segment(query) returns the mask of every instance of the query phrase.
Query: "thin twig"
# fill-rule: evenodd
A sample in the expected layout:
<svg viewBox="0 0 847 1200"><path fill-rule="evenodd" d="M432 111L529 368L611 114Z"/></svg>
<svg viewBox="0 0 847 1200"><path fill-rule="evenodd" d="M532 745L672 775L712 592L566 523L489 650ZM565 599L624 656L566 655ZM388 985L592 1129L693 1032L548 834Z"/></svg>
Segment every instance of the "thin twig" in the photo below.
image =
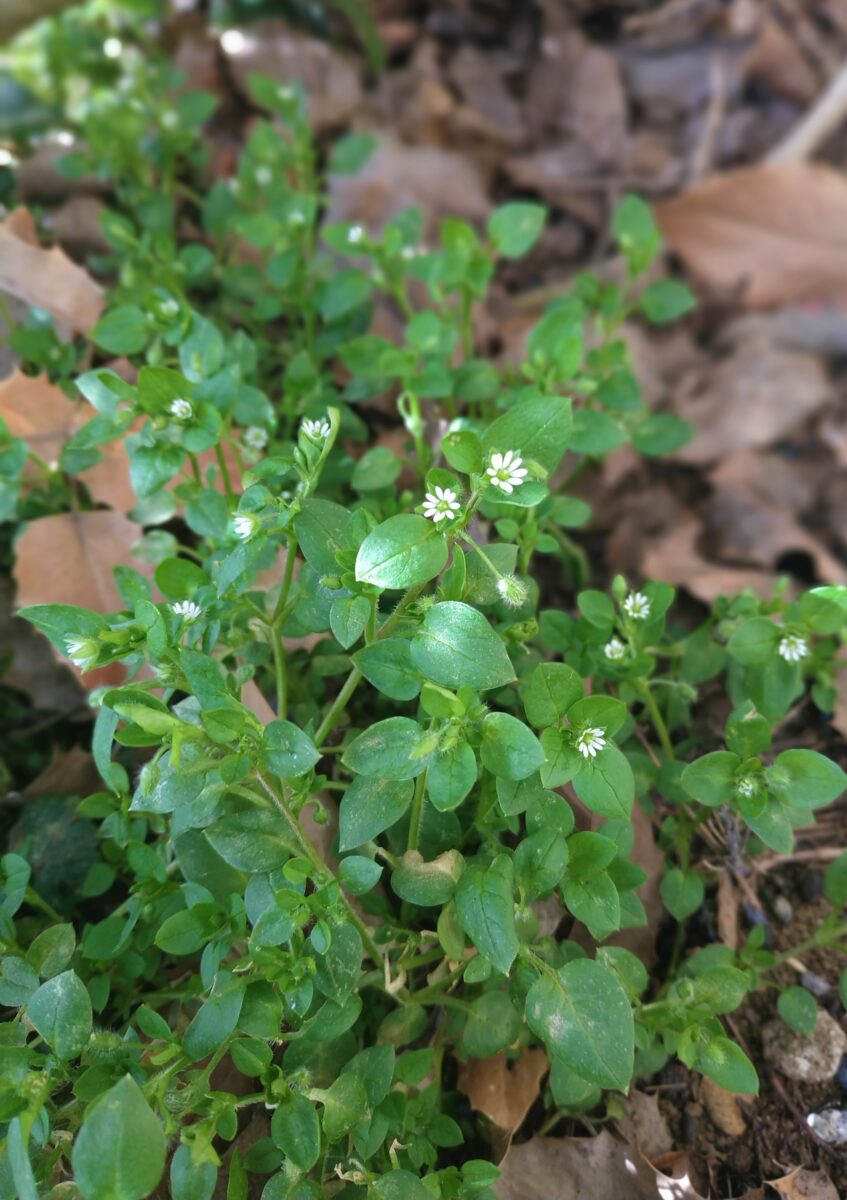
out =
<svg viewBox="0 0 847 1200"><path fill-rule="evenodd" d="M772 149L765 160L770 164L782 164L807 160L838 127L847 114L847 63L843 63L825 90L800 121L777 146Z"/></svg>

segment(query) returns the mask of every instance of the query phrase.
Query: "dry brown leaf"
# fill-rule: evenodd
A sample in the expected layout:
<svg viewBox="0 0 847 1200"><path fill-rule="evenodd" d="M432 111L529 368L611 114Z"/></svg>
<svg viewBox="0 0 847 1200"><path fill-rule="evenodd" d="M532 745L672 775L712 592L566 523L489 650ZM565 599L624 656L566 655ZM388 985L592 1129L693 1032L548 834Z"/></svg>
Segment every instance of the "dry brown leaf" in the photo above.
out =
<svg viewBox="0 0 847 1200"><path fill-rule="evenodd" d="M251 95L248 78L255 73L267 75L283 83L300 82L308 98L310 123L318 132L345 123L360 105L362 90L355 61L335 51L327 40L294 33L285 21L270 19L251 23L244 33L243 50L228 55L227 63L235 83L246 95Z"/></svg>
<svg viewBox="0 0 847 1200"><path fill-rule="evenodd" d="M17 231L18 224L8 219L0 227L0 291L50 312L60 323L80 332L86 332L95 324L103 308L103 291L85 270L76 264L57 246L48 250L21 237Z"/></svg>
<svg viewBox="0 0 847 1200"><path fill-rule="evenodd" d="M686 1155L668 1153L672 1137L655 1098L635 1091L629 1098L630 1112L628 1118L619 1123L620 1139L606 1129L594 1138L536 1138L511 1148L501 1168L503 1174L493 1188L501 1200L703 1200L692 1181L693 1169Z"/></svg>
<svg viewBox="0 0 847 1200"><path fill-rule="evenodd" d="M770 597L777 578L775 573L717 565L706 560L698 549L698 542L704 529L699 520L693 516L684 519L648 546L642 564L643 573L648 577L658 579L683 587L693 596L710 606L718 596L732 595L748 587L763 600Z"/></svg>
<svg viewBox="0 0 847 1200"><path fill-rule="evenodd" d="M65 442L95 414L94 407L84 402L74 403L44 375L32 378L17 370L9 379L0 383L0 415L7 425L11 435L23 439L33 453L48 463L58 461ZM128 456L123 441L117 440L102 447L102 460L76 476L86 485L94 499L125 512L134 506L136 497L130 480Z"/></svg>
<svg viewBox="0 0 847 1200"><path fill-rule="evenodd" d="M834 391L819 358L783 348L763 339L755 339L737 346L728 357L710 366L676 401L674 411L694 426L696 436L674 456L687 463L706 464L744 449L768 446L834 401Z"/></svg>
<svg viewBox="0 0 847 1200"><path fill-rule="evenodd" d="M550 1067L545 1053L541 1048L524 1049L517 1060L510 1062L504 1052L485 1059L473 1059L460 1066L458 1087L467 1097L472 1107L486 1116L500 1129L509 1134L518 1129L538 1096L541 1081Z"/></svg>
<svg viewBox="0 0 847 1200"><path fill-rule="evenodd" d="M413 205L419 205L424 213L427 230L434 230L442 217L454 215L473 221L482 219L488 214L489 204L480 175L472 161L465 156L431 145L407 146L390 134L381 132L377 147L365 166L355 175L330 177L331 207L328 220L359 220L371 230L379 230L396 212Z"/></svg>
<svg viewBox="0 0 847 1200"><path fill-rule="evenodd" d="M847 292L847 185L844 175L828 166L806 162L740 168L715 177L656 206L656 215L663 236L689 269L709 287L725 292L736 292L747 307L767 307L811 297L842 296Z"/></svg>
<svg viewBox="0 0 847 1200"><path fill-rule="evenodd" d="M783 1200L839 1200L838 1192L826 1173L822 1171L810 1171L799 1167L785 1176L768 1182L768 1186L774 1189Z"/></svg>
<svg viewBox="0 0 847 1200"><path fill-rule="evenodd" d="M119 610L124 607L113 576L114 566L132 562L132 548L142 535L142 527L117 512L102 510L52 515L30 522L17 542L14 575L18 587L17 600L19 606L46 603L77 605L102 613ZM120 680L124 670L118 662L85 675L85 683L90 687ZM136 561L136 569L149 576L153 568Z"/></svg>
<svg viewBox="0 0 847 1200"><path fill-rule="evenodd" d="M737 467L731 458L709 476L716 489L706 508L706 523L710 543L721 558L736 562L747 562L766 568L780 570L780 562L788 555L804 554L810 559L817 579L828 584L844 583L847 579L847 570L822 542L799 523L788 506L779 508L761 492L759 482L761 472L750 469L745 461Z"/></svg>
<svg viewBox="0 0 847 1200"><path fill-rule="evenodd" d="M60 794L76 794L84 796L98 790L103 783L89 751L78 746L65 750L54 749L49 763L27 786L22 794L26 800L33 800L45 796Z"/></svg>
<svg viewBox="0 0 847 1200"><path fill-rule="evenodd" d="M703 1077L701 1084L701 1097L711 1120L719 1129L733 1137L740 1137L747 1131L747 1124L739 1102L741 1097L724 1089L707 1077ZM752 1101L753 1097L743 1097Z"/></svg>

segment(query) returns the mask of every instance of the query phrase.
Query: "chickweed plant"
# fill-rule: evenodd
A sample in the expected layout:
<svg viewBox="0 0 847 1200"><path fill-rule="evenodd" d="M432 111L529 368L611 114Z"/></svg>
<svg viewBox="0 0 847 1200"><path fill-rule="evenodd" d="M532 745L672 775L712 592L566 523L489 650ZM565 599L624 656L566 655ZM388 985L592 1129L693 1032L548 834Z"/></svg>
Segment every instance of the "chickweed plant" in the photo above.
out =
<svg viewBox="0 0 847 1200"><path fill-rule="evenodd" d="M7 435L0 451L6 519L93 505L77 475L123 440L145 535L134 559L115 568L124 608L110 614L52 603L22 611L82 672L120 662L125 682L91 691L93 753L104 787L78 805L99 836L99 856L75 901L59 912L34 888L25 846L2 857L0 1094L1 1200L83 1196L85 1200L208 1199L490 1200L498 1171L456 1085L456 1063L542 1045L549 1056L545 1121L590 1111L595 1122L621 1114L620 1094L676 1057L730 1091L757 1092L756 1069L721 1023L790 956L767 949L757 926L738 950L718 944L685 950L684 926L724 870L742 871L761 852L790 853L795 832L847 785L842 768L813 749L782 749L781 721L806 701L830 712L847 616L847 588L722 599L696 629L673 620L674 589L659 581L614 580L609 591L586 589L590 565L569 531L589 519L588 505L568 493L577 474L628 439L643 455L670 452L690 435L682 421L644 408L619 327L625 319L672 320L692 304L680 283L643 280L660 247L648 207L629 196L613 218L626 282L583 277L531 329L522 361L501 367L476 354L473 316L500 261L526 254L541 233L546 213L535 203L509 203L493 212L484 232L451 218L425 243L420 212L401 211L380 230L326 220L325 175L358 169L374 140L356 132L319 155L299 88L255 76L256 120L233 177L206 185L203 130L215 98L177 90L167 67L126 47L121 86L92 84L75 114L79 141L64 170L100 174L115 198L103 226L112 251L96 265L109 284L107 308L88 339L62 343L42 313L32 314L10 338L28 369L89 400L97 414L67 442L57 469L19 484L28 447ZM611 935L647 923L632 851L636 811L653 814L666 860L660 894L680 934L655 975ZM811 941L820 946L846 940L847 858L825 877L832 910ZM794 986L779 1010L800 1031L815 1026L815 997ZM722 745L700 737L703 695L729 712ZM374 304L391 305L403 320L398 343L369 332ZM408 449L378 436L396 412Z"/></svg>

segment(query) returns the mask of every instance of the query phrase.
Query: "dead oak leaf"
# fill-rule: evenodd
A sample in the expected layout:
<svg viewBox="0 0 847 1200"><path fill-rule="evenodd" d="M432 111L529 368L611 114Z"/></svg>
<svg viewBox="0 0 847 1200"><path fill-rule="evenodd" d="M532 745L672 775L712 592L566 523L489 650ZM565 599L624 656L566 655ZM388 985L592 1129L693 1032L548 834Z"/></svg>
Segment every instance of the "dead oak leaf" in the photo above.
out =
<svg viewBox="0 0 847 1200"><path fill-rule="evenodd" d="M785 1176L768 1182L768 1186L774 1189L783 1200L839 1200L838 1191L824 1171L810 1171L799 1167Z"/></svg>
<svg viewBox="0 0 847 1200"><path fill-rule="evenodd" d="M105 613L123 609L124 605L114 578L113 567L132 561L132 548L142 535L142 527L121 514L110 510L56 514L30 522L16 543L16 559L14 574L18 589L17 602L20 607L48 603L74 605ZM118 662L86 675L85 680L88 687L121 680L124 671ZM138 561L137 570L150 576L152 568Z"/></svg>
<svg viewBox="0 0 847 1200"><path fill-rule="evenodd" d="M76 403L70 399L44 375L30 377L17 370L12 376L0 384L0 417L5 423L11 436L22 439L33 453L48 464L58 461L66 441L95 414L93 406L81 401ZM123 511L130 509L135 504L135 494L130 480L128 455L122 441L115 441L102 447L100 461L78 474L77 478L86 485L93 499Z"/></svg>
<svg viewBox="0 0 847 1200"><path fill-rule="evenodd" d="M594 1137L564 1138L536 1138L511 1148L501 1167L501 1176L493 1188L500 1200L663 1200L702 1200L701 1193L693 1178L695 1173L687 1155L670 1152L671 1135L654 1096L633 1092L629 1099L629 1115L618 1124L617 1136L606 1129Z"/></svg>
<svg viewBox="0 0 847 1200"><path fill-rule="evenodd" d="M847 179L828 165L799 162L742 168L719 175L657 205L656 215L663 237L691 271L709 287L722 292L736 292L746 308L768 307L812 297L843 296L847 288Z"/></svg>
<svg viewBox="0 0 847 1200"><path fill-rule="evenodd" d="M0 227L0 290L29 304L43 309L52 314L59 323L79 332L86 332L95 324L103 309L103 291L86 270L75 263L58 247L48 249L32 244L28 225L22 226L20 217L13 213Z"/></svg>
<svg viewBox="0 0 847 1200"><path fill-rule="evenodd" d="M473 1059L459 1068L458 1087L467 1097L472 1107L487 1116L497 1128L510 1135L519 1128L539 1094L541 1081L549 1068L547 1056L541 1048L524 1049L516 1061L510 1062L504 1052L484 1059Z"/></svg>

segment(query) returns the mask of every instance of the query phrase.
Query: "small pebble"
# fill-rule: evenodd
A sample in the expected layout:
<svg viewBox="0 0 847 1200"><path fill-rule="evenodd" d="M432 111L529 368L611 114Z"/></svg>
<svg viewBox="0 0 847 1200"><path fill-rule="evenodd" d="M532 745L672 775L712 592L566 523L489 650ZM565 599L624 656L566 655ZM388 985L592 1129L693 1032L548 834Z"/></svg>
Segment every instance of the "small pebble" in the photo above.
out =
<svg viewBox="0 0 847 1200"><path fill-rule="evenodd" d="M823 895L824 885L824 877L822 872L817 869L810 869L803 874L800 886L801 893L804 899L809 902L817 901Z"/></svg>
<svg viewBox="0 0 847 1200"><path fill-rule="evenodd" d="M828 994L831 990L831 984L824 978L815 972L805 971L800 975L800 984L817 997L822 997Z"/></svg>
<svg viewBox="0 0 847 1200"><path fill-rule="evenodd" d="M793 907L786 897L780 895L775 898L773 905L773 911L782 924L788 925L792 922L794 915Z"/></svg>
<svg viewBox="0 0 847 1200"><path fill-rule="evenodd" d="M807 1123L814 1133L822 1140L830 1144L835 1144L839 1145L847 1143L847 1110L825 1109L820 1112L807 1114Z"/></svg>

